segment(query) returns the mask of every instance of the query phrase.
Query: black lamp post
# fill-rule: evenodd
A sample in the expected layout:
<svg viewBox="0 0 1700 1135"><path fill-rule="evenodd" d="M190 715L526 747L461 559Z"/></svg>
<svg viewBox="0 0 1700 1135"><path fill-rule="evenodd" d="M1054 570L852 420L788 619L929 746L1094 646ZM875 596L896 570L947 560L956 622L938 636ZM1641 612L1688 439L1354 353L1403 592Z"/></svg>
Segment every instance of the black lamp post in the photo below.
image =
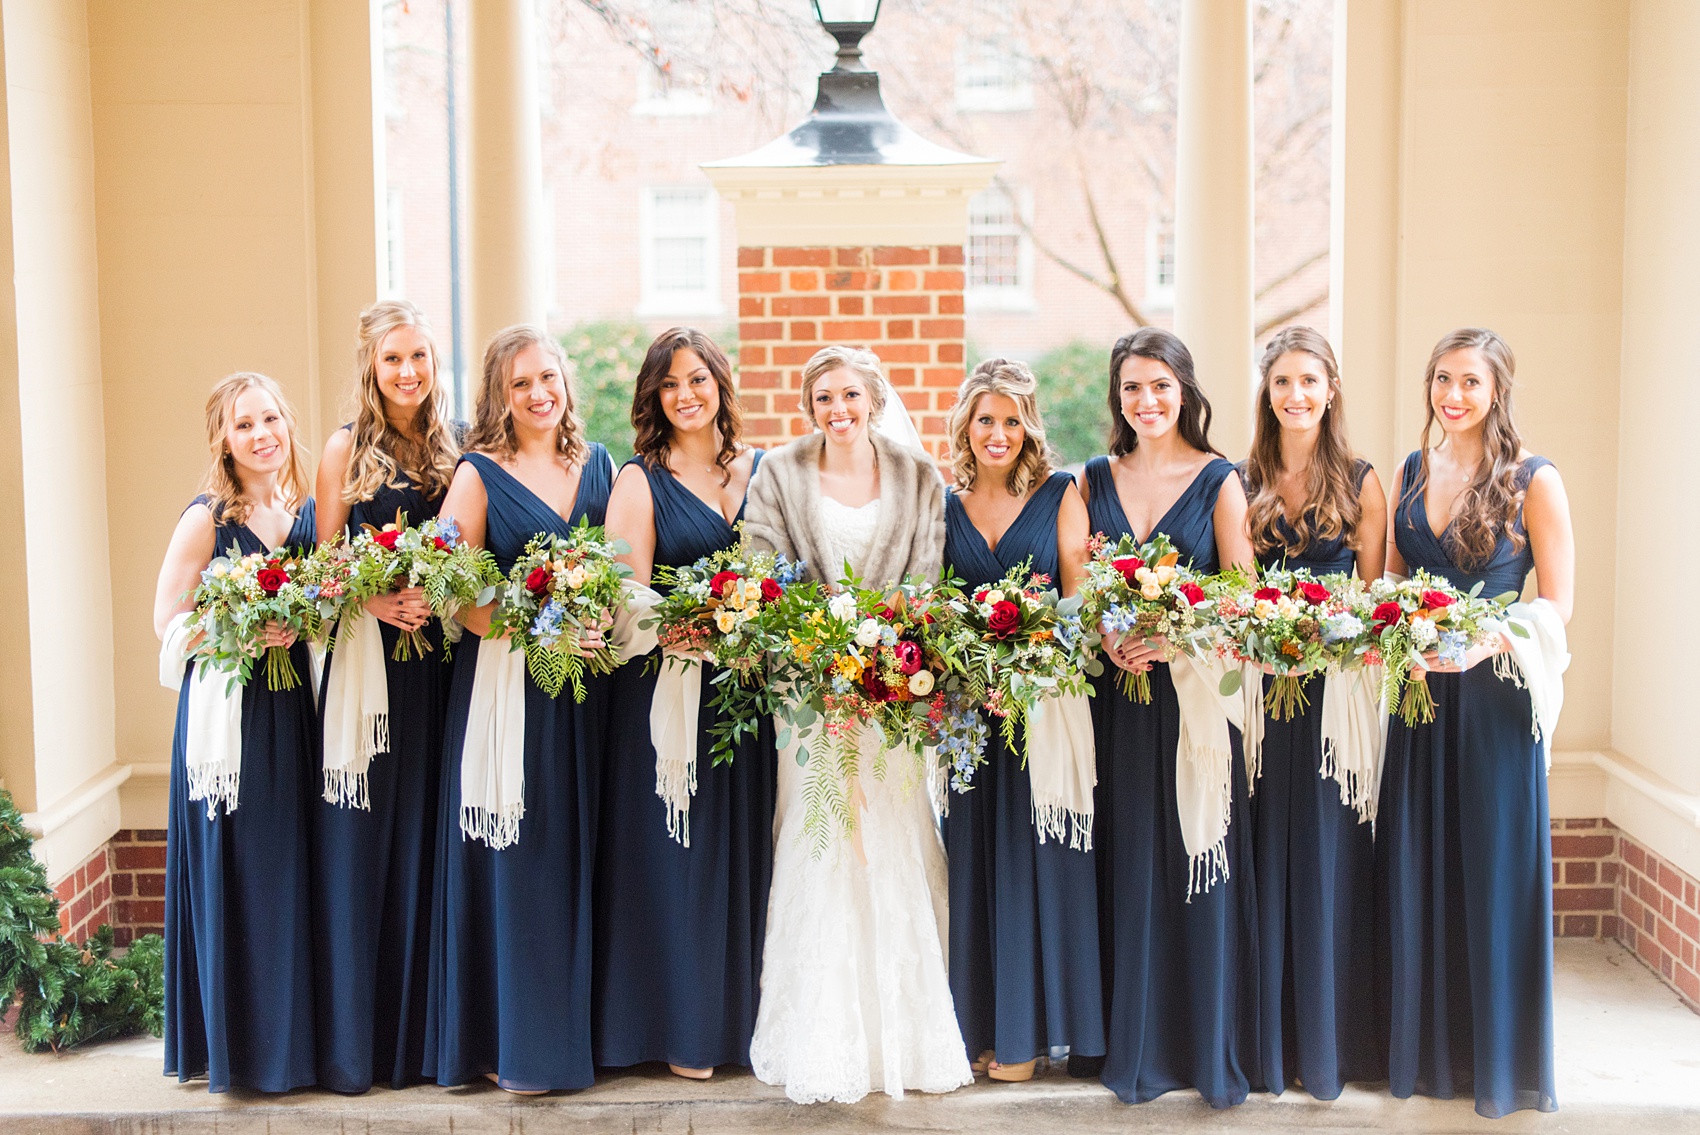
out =
<svg viewBox="0 0 1700 1135"><path fill-rule="evenodd" d="M881 0L811 0L817 17L824 29L840 44L835 67L835 71L864 71L859 41L871 31L877 19Z"/></svg>

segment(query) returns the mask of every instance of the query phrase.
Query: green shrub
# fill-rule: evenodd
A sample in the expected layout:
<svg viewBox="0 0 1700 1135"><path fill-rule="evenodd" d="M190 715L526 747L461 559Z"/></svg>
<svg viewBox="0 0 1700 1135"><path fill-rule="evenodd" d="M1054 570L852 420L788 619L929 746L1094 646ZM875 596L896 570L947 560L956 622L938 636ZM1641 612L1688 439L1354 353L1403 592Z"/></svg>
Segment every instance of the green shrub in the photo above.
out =
<svg viewBox="0 0 1700 1135"><path fill-rule="evenodd" d="M637 373L653 336L637 323L603 320L579 323L561 335L559 341L576 367L579 408L589 440L602 442L618 464L632 457L634 436L629 417ZM735 371L737 364L737 336L735 327L710 334L727 354Z"/></svg>

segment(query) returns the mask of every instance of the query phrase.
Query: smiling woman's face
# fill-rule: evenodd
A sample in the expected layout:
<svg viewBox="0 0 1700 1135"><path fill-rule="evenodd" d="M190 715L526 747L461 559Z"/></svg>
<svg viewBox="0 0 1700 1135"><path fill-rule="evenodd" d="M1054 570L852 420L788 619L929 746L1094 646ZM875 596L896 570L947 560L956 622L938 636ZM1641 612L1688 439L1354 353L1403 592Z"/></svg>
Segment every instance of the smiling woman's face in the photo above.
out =
<svg viewBox="0 0 1700 1135"><path fill-rule="evenodd" d="M1453 350L1442 356L1436 365L1430 392L1431 407L1446 433L1466 433L1481 427L1494 400L1495 388L1492 368L1477 348L1467 347Z"/></svg>
<svg viewBox="0 0 1700 1135"><path fill-rule="evenodd" d="M674 351L667 375L661 381L659 396L663 411L675 432L689 433L713 426L720 408L720 390L712 372L702 357L689 348L680 348Z"/></svg>
<svg viewBox="0 0 1700 1135"><path fill-rule="evenodd" d="M1119 377L1120 408L1123 417L1141 440L1153 440L1164 436L1176 427L1183 404L1181 384L1167 365L1158 360L1132 354L1122 364Z"/></svg>
<svg viewBox="0 0 1700 1135"><path fill-rule="evenodd" d="M511 365L508 389L508 405L516 429L550 433L557 429L566 412L566 391L565 378L554 355L539 344L533 343L516 354Z"/></svg>
<svg viewBox="0 0 1700 1135"><path fill-rule="evenodd" d="M870 409L870 402L865 381L857 372L848 367L838 367L821 375L815 382L811 395L811 407L815 423L824 433L828 441L836 444L851 445L866 436Z"/></svg>
<svg viewBox="0 0 1700 1135"><path fill-rule="evenodd" d="M225 441L235 463L240 469L250 473L263 475L278 472L286 465L290 452L290 440L287 422L272 395L260 387L247 387L238 394L231 407Z"/></svg>

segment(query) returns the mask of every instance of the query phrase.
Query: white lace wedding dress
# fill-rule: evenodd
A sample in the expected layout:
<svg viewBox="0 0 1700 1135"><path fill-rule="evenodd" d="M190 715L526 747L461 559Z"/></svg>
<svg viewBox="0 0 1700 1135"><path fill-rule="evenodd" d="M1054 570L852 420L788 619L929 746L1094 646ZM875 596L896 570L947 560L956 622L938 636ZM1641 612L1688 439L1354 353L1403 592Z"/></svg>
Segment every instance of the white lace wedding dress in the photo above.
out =
<svg viewBox="0 0 1700 1135"><path fill-rule="evenodd" d="M758 1017L751 1046L753 1072L798 1102L855 1102L875 1089L900 1098L906 1089L945 1093L973 1081L946 974L947 880L945 853L926 784L903 776L913 758L893 753L885 780L870 773L882 740L878 727L865 727L860 738L864 807L859 814L859 844L838 838L817 859L802 835L805 768L797 764L794 745L779 753L775 854ZM833 542L834 563L863 564L875 533L879 501L855 510L823 496L824 524Z"/></svg>

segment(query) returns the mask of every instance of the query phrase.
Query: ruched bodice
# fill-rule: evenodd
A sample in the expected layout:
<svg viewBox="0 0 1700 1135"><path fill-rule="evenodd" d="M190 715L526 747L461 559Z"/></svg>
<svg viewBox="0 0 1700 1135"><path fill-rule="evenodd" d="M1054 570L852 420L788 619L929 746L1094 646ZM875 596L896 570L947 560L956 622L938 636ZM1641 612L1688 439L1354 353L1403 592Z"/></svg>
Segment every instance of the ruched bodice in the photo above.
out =
<svg viewBox="0 0 1700 1135"><path fill-rule="evenodd" d="M654 564L675 567L686 566L705 556L734 544L738 539L735 524L743 518L744 506L742 501L732 523L728 523L722 514L687 488L663 464L652 465L635 456L626 464L639 466L648 481L653 506L655 538ZM764 451L756 450L752 457L751 477L759 466Z"/></svg>
<svg viewBox="0 0 1700 1135"><path fill-rule="evenodd" d="M1222 482L1235 471L1233 464L1220 457L1212 459L1196 476L1149 533L1134 533L1120 501L1108 457L1100 456L1088 461L1085 471L1089 493L1089 514L1092 530L1113 538L1129 533L1143 543L1159 532L1166 534L1180 555L1201 573L1212 573L1218 569L1217 545L1214 533L1214 509Z"/></svg>
<svg viewBox="0 0 1700 1135"><path fill-rule="evenodd" d="M564 536L583 519L597 526L603 525L612 478L612 463L603 444L591 442L570 516L564 518L497 462L486 454L468 453L460 461L472 464L482 479L488 499L485 544L503 572L509 571L532 537L547 531Z"/></svg>
<svg viewBox="0 0 1700 1135"><path fill-rule="evenodd" d="M1356 554L1345 532L1335 538L1316 540L1295 552L1276 551L1272 554L1259 553L1257 559L1259 568L1282 567L1307 570L1318 576L1336 572L1350 573L1355 566ZM1278 546L1290 548L1298 541L1298 534L1285 516L1277 516L1274 527ZM1360 492L1365 479L1372 468L1369 462L1359 459L1355 464L1353 475L1355 491ZM1244 481L1244 463L1238 468ZM1252 543L1257 544L1256 533Z"/></svg>
<svg viewBox="0 0 1700 1135"><path fill-rule="evenodd" d="M215 555L225 555L234 544L242 555L278 552L291 548L311 550L316 543L316 520L315 501L310 498L304 502L287 535L277 549L267 547L262 539L245 524L235 524L215 515ZM193 504L209 505L209 499L203 494L194 499Z"/></svg>
<svg viewBox="0 0 1700 1135"><path fill-rule="evenodd" d="M1467 591L1481 581L1486 597L1520 590L1534 563L1532 549L1526 538L1518 548L1507 533L1501 533L1488 562L1473 571L1457 564L1449 547L1452 522L1436 537L1426 510L1426 485L1412 487L1421 467L1421 451L1412 451L1403 464L1400 481L1401 495L1394 512L1394 533L1397 546L1410 572L1420 569L1445 576L1453 586ZM1552 463L1543 456L1529 456L1515 473L1514 485L1519 492L1525 491L1538 469ZM1521 537L1523 531L1521 508L1514 526Z"/></svg>
<svg viewBox="0 0 1700 1135"><path fill-rule="evenodd" d="M429 497L403 472L398 472L395 484L383 484L368 498L351 504L347 530L352 535L363 523L379 527L395 522L397 511L403 512L409 525L416 526L437 515L443 499L440 495L434 498ZM450 424L458 437L464 436L466 426L460 422L454 422ZM352 426L345 425L343 430L352 430Z"/></svg>
<svg viewBox="0 0 1700 1135"><path fill-rule="evenodd" d="M1044 574L1059 586L1060 564L1057 545L1057 518L1062 498L1073 479L1070 474L1058 470L1026 500L1020 512L999 539L996 550L989 547L983 535L976 529L956 491L947 493L945 506L946 522L945 564L970 586L994 582L1028 558L1033 572Z"/></svg>

